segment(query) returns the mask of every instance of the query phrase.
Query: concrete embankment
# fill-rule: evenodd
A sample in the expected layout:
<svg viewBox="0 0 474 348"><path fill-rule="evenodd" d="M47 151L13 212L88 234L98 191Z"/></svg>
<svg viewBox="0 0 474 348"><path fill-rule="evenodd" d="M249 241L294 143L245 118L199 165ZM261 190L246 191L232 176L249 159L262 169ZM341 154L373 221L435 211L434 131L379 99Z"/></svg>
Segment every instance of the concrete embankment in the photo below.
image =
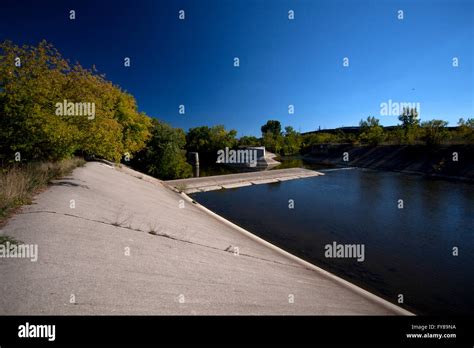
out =
<svg viewBox="0 0 474 348"><path fill-rule="evenodd" d="M358 167L418 174L432 176L466 180L467 181L474 181L474 145L457 145L430 147L419 145L392 145L371 147L367 146L337 145L323 145L319 146L314 146L313 151L305 156L304 159L309 162Z"/></svg>
<svg viewBox="0 0 474 348"><path fill-rule="evenodd" d="M4 258L0 260L0 315L42 314L270 314L410 314L398 307L274 247L188 200L186 196L170 190L158 180L126 168L119 169L95 161L75 170L71 176L60 179L36 197L34 204L25 207L9 221L0 233L38 247L38 262L17 258Z"/></svg>
<svg viewBox="0 0 474 348"><path fill-rule="evenodd" d="M253 185L273 183L316 176L325 175L319 172L302 168L290 168L288 169L284 169L268 171L262 171L243 173L194 178L173 180L165 181L164 183L185 193L205 192L209 191L234 188Z"/></svg>

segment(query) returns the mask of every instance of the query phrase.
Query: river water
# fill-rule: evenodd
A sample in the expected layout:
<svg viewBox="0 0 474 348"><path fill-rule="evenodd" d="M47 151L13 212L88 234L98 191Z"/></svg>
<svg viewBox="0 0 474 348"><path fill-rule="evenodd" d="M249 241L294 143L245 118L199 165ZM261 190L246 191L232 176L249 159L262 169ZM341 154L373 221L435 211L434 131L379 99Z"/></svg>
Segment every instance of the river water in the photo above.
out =
<svg viewBox="0 0 474 348"><path fill-rule="evenodd" d="M256 185L234 189L192 194L195 200L238 225L324 269L329 271L417 314L474 314L474 185L460 182L429 179L420 176L348 168L323 170L325 176L302 179L273 184ZM364 259L361 263L355 258L330 258L325 256L326 246L335 243L364 245ZM403 304L398 304L399 296L403 295Z"/></svg>

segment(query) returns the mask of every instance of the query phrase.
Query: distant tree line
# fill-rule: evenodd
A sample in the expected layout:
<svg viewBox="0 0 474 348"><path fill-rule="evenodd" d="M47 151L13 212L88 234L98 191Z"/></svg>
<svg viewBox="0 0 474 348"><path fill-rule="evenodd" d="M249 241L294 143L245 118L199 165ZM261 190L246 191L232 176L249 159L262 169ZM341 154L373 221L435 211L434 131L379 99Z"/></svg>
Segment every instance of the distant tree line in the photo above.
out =
<svg viewBox="0 0 474 348"><path fill-rule="evenodd" d="M329 132L321 131L310 133L304 135L303 147L326 143L350 143L356 145L368 145L372 146L381 145L408 145L419 144L429 146L436 146L444 144L474 144L474 119L469 117L466 121L464 118L460 118L456 127L452 127L448 128L448 122L443 120L437 119L421 122L418 117L418 111L415 109L404 108L399 118L400 123L398 126L386 127L381 126L378 119L372 116L360 121L359 128L351 132L345 132L341 129Z"/></svg>
<svg viewBox="0 0 474 348"><path fill-rule="evenodd" d="M474 118L466 119L460 118L456 127L447 128L448 122L437 119L421 122L418 117L417 109L404 109L398 119L401 123L397 126L387 127L380 126L380 120L372 116L360 121L359 127L351 127L350 131L344 130L343 128L325 131L318 130L314 132L303 134L294 131L293 127L286 127L282 133L280 122L273 120L269 121L261 128L262 138L253 140L252 145L262 145L271 151L283 155L290 155L309 151L314 145L327 144L347 144L372 146L383 145L407 145L420 144L428 146L436 146L444 144L474 144ZM242 137L243 145L248 141L247 137Z"/></svg>
<svg viewBox="0 0 474 348"><path fill-rule="evenodd" d="M226 130L223 125L194 127L186 131L166 124L139 111L134 97L108 81L94 69L85 69L77 63L73 65L62 57L54 47L44 40L37 46L17 46L8 41L0 43L0 162L4 168L21 162L60 160L79 155L106 159L117 162L123 161L147 173L163 179L182 178L192 176L192 167L186 160L186 152L195 151L212 160L219 149L253 146L264 146L270 151L280 155L292 155L306 152L315 145L326 143L350 143L355 145L406 144L422 143L431 146L447 143L474 143L474 119L460 119L457 128L447 128L447 122L440 120L420 122L417 109L404 109L399 118L400 125L392 128L382 127L377 119L372 116L360 121L359 128L352 132L347 132L342 129L301 134L288 125L283 131L279 120L268 120L261 128L261 137L245 136L238 138L236 130ZM58 114L58 105L94 103L94 116L88 117L72 113Z"/></svg>

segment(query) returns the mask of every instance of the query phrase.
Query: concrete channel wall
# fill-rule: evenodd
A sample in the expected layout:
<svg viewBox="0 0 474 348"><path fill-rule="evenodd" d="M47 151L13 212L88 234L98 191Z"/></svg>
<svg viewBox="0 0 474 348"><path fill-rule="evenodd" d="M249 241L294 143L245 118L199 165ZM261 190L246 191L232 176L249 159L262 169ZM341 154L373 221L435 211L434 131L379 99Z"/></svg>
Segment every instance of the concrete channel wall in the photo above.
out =
<svg viewBox="0 0 474 348"><path fill-rule="evenodd" d="M411 313L314 266L264 241L193 202L184 194L177 193L158 180L125 167L119 168L102 163L91 162L74 171L70 176L56 180L48 189L37 196L32 205L25 206L1 229L0 234L9 236L26 244L38 246L38 261L10 257L0 261L0 315L72 315L76 314L205 315L403 315ZM75 201L75 207L71 208L71 200Z"/></svg>

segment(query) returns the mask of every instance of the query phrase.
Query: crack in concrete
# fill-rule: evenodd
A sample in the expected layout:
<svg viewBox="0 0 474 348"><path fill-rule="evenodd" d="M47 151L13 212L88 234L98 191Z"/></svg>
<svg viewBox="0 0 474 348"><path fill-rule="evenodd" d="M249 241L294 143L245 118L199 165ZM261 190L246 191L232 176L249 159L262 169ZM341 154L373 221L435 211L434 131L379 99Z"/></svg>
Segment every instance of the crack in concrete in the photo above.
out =
<svg viewBox="0 0 474 348"><path fill-rule="evenodd" d="M38 213L42 213L57 214L67 216L84 220L103 224L115 227L129 230L137 232L141 232L146 233L146 232L142 230L107 222L100 220L93 219L82 217L77 215L52 211L44 210L39 211L21 212L17 215ZM234 252L228 249L232 246L228 246L226 249L222 249L208 245L194 242L188 240L175 237L165 234L157 232L151 235L166 238L181 242L203 247L208 248L219 251L229 252L233 253ZM247 257L263 261L296 268L301 268L310 270L309 268L298 266L300 265L292 265L277 261L259 257L239 252L238 255Z"/></svg>

